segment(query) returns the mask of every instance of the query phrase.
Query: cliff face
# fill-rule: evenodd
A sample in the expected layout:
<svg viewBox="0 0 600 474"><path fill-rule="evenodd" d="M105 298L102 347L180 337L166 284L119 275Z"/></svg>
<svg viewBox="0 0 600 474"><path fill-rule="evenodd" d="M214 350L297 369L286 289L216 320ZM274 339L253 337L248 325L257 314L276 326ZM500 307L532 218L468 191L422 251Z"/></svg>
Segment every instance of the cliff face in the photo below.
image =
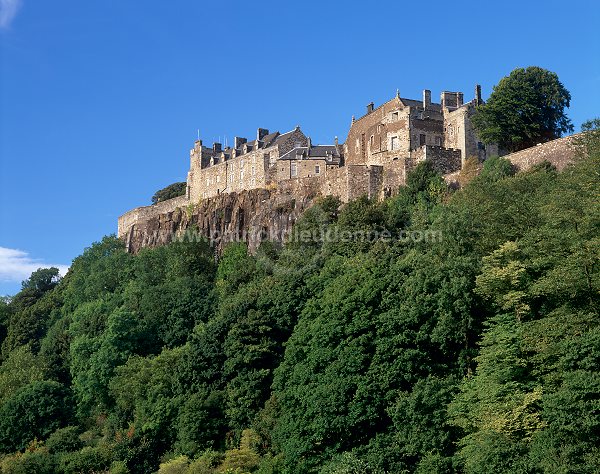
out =
<svg viewBox="0 0 600 474"><path fill-rule="evenodd" d="M128 251L135 253L144 247L153 247L166 244L178 238L194 238L199 234L210 239L218 251L222 250L224 244L235 241L242 241L247 243L251 252L255 251L263 240L282 242L300 215L315 202L316 194L308 190L300 191L295 189L294 194L264 189L255 189L236 193L224 194L204 200L197 204L186 204L185 199L175 198L172 203L165 201L161 212L147 213L153 206L137 209L128 213L127 220L119 221L119 236L125 240Z"/></svg>

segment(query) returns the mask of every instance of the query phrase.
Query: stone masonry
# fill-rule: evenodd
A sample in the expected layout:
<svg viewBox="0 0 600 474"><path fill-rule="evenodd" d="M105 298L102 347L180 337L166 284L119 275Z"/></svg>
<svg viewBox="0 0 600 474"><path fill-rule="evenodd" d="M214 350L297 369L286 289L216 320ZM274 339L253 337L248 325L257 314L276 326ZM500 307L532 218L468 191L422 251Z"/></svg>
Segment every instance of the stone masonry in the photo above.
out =
<svg viewBox="0 0 600 474"><path fill-rule="evenodd" d="M169 242L192 226L196 226L202 234L215 240L214 232L220 233L218 246L229 239L241 238L254 248L266 238L282 241L284 235L301 212L311 205L316 196L337 196L343 203L364 195L377 200L392 194L405 184L407 173L420 162L429 161L450 183L455 181L467 158L476 157L480 164L489 156L498 155L498 146L482 144L474 131L470 120L481 102L481 87L476 86L474 99L464 104L462 92L441 92L440 103L432 103L430 90L424 90L421 101L401 98L399 94L377 108L370 102L364 115L356 120L353 116L346 142L315 146L299 127L283 134L259 128L253 141L236 136L233 146L224 148L218 142L207 148L201 140L197 140L190 152L190 164L185 195L150 206L136 208L119 217L117 235L126 241L128 249L134 252L145 246L154 246ZM506 156L518 169L523 170L547 160L560 170L574 159L572 137L566 137Z"/></svg>

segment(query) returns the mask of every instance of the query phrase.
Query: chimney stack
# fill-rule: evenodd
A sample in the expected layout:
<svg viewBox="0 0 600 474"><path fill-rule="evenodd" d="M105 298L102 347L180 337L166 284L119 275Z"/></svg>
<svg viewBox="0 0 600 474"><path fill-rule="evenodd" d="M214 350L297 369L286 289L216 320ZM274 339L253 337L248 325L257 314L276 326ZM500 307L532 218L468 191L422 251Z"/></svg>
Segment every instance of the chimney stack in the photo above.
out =
<svg viewBox="0 0 600 474"><path fill-rule="evenodd" d="M265 136L269 134L269 130L268 129L258 128L257 131L257 141L261 141Z"/></svg>
<svg viewBox="0 0 600 474"><path fill-rule="evenodd" d="M222 147L221 143L214 142L213 145L213 152L216 153L221 152L221 147Z"/></svg>
<svg viewBox="0 0 600 474"><path fill-rule="evenodd" d="M369 114L373 112L374 108L374 102L370 102L367 106L367 114Z"/></svg>
<svg viewBox="0 0 600 474"><path fill-rule="evenodd" d="M430 107L431 103L431 91L426 89L427 90L423 90L423 107L424 109L428 109Z"/></svg>
<svg viewBox="0 0 600 474"><path fill-rule="evenodd" d="M234 149L236 149L240 148L243 144L247 142L247 140L246 138L238 137L234 137Z"/></svg>
<svg viewBox="0 0 600 474"><path fill-rule="evenodd" d="M475 90L475 99L476 105L480 105L482 103L481 90L481 85L477 84L476 83Z"/></svg>

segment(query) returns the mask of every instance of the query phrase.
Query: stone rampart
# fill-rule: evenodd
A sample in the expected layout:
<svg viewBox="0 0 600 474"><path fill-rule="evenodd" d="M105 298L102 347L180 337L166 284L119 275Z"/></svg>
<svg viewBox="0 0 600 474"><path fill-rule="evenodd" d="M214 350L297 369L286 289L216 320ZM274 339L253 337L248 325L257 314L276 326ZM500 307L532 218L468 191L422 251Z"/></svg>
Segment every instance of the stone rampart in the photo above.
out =
<svg viewBox="0 0 600 474"><path fill-rule="evenodd" d="M548 161L560 171L575 160L576 154L576 149L573 143L574 139L580 134L575 135L569 136L557 139L504 156L507 159L520 171L526 170L537 164Z"/></svg>
<svg viewBox="0 0 600 474"><path fill-rule="evenodd" d="M189 202L186 196L180 196L152 205L139 207L129 211L122 215L118 219L118 236L121 237L134 225L147 220L158 215L170 213L179 208L187 206Z"/></svg>

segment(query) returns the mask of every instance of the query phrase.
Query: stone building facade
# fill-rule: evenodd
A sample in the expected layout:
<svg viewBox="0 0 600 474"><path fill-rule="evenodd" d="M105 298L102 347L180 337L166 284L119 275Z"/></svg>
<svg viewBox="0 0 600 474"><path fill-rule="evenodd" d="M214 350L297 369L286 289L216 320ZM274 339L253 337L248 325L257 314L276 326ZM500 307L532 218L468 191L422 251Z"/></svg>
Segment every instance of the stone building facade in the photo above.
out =
<svg viewBox="0 0 600 474"><path fill-rule="evenodd" d="M397 187L404 184L408 172L421 161L428 160L444 175L460 170L468 157L475 156L481 162L490 156L499 154L496 145L485 145L478 139L470 120L476 110L476 106L482 102L480 85L475 87L475 98L468 103L464 103L464 94L460 92L442 92L440 103L431 102L431 90L424 90L421 101L401 98L398 92L393 99L376 108L372 102L367 107L366 113L357 120L353 118L344 149L346 165L383 166L382 193L389 194Z"/></svg>
<svg viewBox="0 0 600 474"><path fill-rule="evenodd" d="M476 85L475 98L466 104L462 92L441 92L440 104L431 101L431 91L424 89L422 101L402 98L398 95L375 109L373 102L367 106L366 114L357 120L353 118L346 142L342 144L324 145L313 146L310 139L298 128L283 134L259 128L254 140L236 137L233 146L224 148L218 142L206 148L199 139L190 152L190 168L187 180L187 197L192 202L226 193L277 186L287 180L317 178L326 194L335 194L346 200L352 195L366 194L373 197L380 197L391 193L405 182L407 173L421 161L428 160L444 175L460 170L466 158L476 156L481 163L488 156L498 153L497 147L483 145L477 138L470 120L481 100L481 88ZM378 192L373 188L375 182L379 187Z"/></svg>
<svg viewBox="0 0 600 474"><path fill-rule="evenodd" d="M187 179L187 198L193 202L221 194L272 186L283 180L322 176L328 171L341 165L341 148L338 144L313 146L308 138L298 126L293 130L282 134L278 132L270 133L267 129L258 128L256 139L249 142L246 138L235 137L233 147L222 148L221 143L214 143L212 148L204 147L201 140L196 141L194 147L190 152L190 168Z"/></svg>

